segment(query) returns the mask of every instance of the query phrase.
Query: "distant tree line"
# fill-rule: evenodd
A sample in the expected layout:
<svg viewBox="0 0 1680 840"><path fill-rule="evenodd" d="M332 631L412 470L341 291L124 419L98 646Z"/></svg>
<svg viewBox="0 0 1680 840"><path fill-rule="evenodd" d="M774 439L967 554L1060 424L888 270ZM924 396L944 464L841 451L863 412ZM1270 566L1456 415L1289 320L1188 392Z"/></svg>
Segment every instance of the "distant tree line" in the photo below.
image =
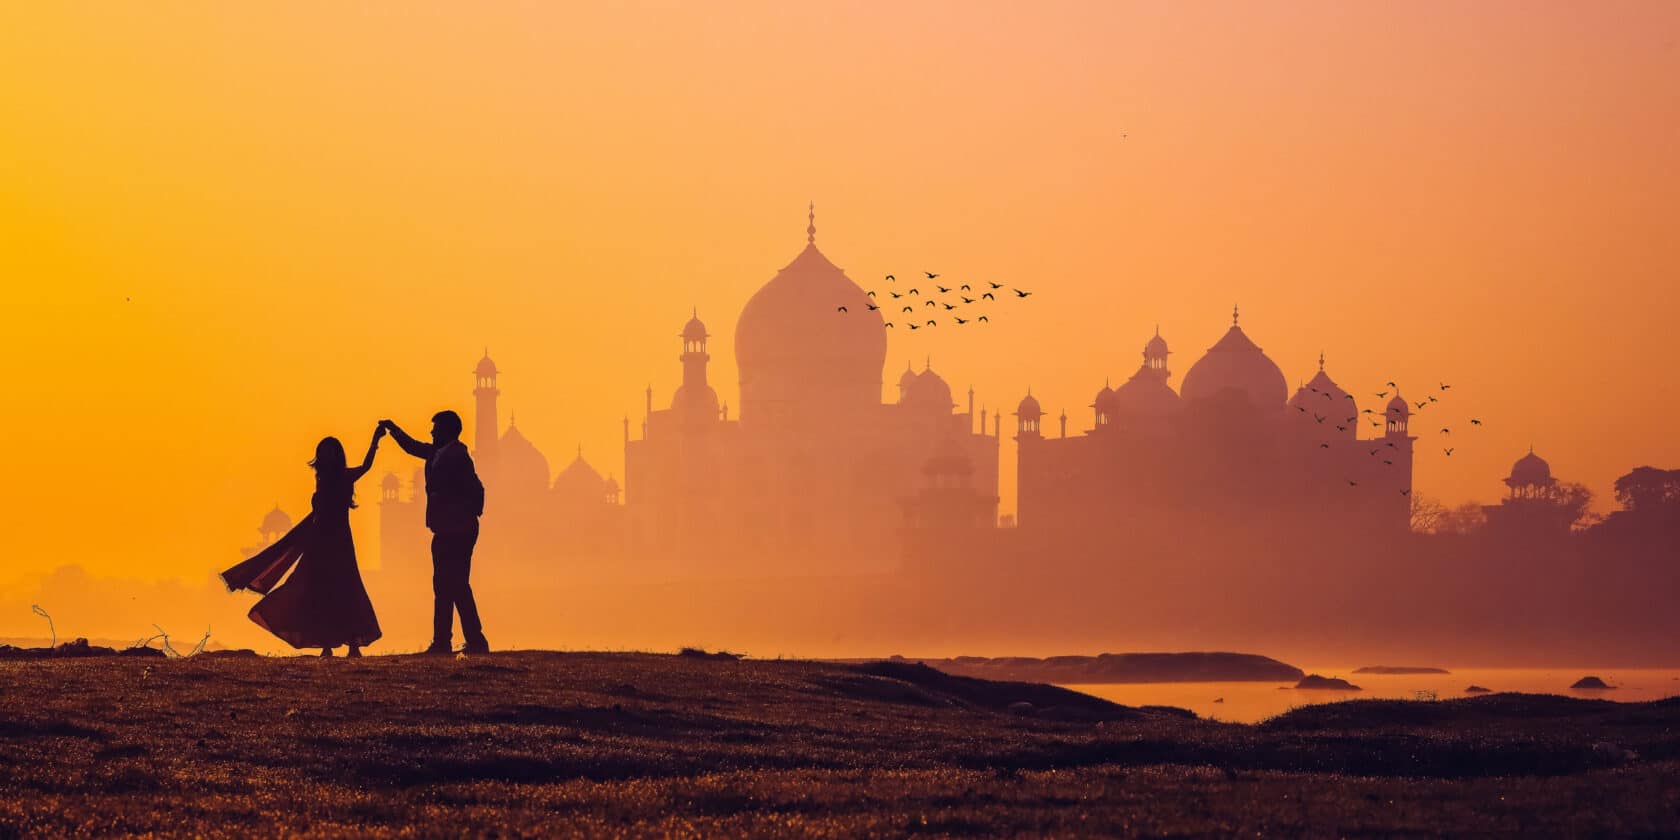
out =
<svg viewBox="0 0 1680 840"><path fill-rule="evenodd" d="M1604 517L1590 511L1595 494L1578 482L1559 482L1546 489L1535 502L1554 509L1555 514L1536 520L1566 524L1569 531L1604 538L1646 537L1680 531L1680 469L1667 470L1648 466L1640 466L1618 478L1613 485L1615 498L1620 508ZM1416 533L1443 536L1471 536L1484 531L1488 521L1485 506L1477 503L1466 503L1450 507L1431 497L1413 492L1411 506L1411 528Z"/></svg>

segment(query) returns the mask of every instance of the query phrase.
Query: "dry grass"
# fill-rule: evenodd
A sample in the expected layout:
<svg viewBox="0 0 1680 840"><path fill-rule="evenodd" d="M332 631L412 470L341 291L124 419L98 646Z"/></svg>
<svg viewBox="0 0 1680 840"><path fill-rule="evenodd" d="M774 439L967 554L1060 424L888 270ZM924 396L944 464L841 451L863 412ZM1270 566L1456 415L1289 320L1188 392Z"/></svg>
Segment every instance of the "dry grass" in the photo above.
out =
<svg viewBox="0 0 1680 840"><path fill-rule="evenodd" d="M375 836L552 835L766 836L1168 834L1603 833L1680 832L1680 702L1631 704L1503 695L1442 702L1360 701L1300 710L1257 727L1207 722L1172 713L1133 710L1045 686L964 679L897 662L860 666L628 654L510 653L466 660L376 656L361 660L196 658L177 660L94 659L0 663L0 836L134 834ZM1024 700L1037 710L1028 718L1007 711Z"/></svg>

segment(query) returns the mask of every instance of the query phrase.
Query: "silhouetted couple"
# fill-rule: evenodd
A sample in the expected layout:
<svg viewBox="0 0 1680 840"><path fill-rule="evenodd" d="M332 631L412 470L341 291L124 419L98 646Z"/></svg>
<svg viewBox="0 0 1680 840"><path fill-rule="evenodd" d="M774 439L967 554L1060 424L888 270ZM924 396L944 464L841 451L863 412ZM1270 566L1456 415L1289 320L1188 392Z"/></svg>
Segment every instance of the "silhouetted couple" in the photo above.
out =
<svg viewBox="0 0 1680 840"><path fill-rule="evenodd" d="M270 547L221 574L230 591L247 588L266 595L248 613L253 621L295 648L321 648L322 656L332 656L334 648L345 646L352 658L383 635L359 571L348 516L354 504L354 484L370 470L381 438L390 433L404 451L425 461L426 525L432 532L434 608L432 641L425 654L451 654L453 617L459 612L466 653L489 653L469 581L472 552L477 540L485 493L465 444L461 442L462 422L456 412L446 410L433 415L430 443L415 440L389 419L379 421L362 464L350 468L342 443L332 436L320 441L310 465L317 476L310 514Z"/></svg>

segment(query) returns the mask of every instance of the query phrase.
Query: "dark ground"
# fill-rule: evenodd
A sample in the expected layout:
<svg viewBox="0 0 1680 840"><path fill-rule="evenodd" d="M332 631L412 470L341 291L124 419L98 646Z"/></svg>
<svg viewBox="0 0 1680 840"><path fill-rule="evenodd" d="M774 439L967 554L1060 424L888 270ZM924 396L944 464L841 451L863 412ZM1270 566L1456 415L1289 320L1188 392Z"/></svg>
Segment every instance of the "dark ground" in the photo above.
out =
<svg viewBox="0 0 1680 840"><path fill-rule="evenodd" d="M1257 726L1199 721L1168 710L1134 710L1046 686L954 678L912 665L723 660L646 654L511 653L468 659L373 657L357 661L228 657L0 662L0 836L129 834L383 836L539 835L782 836L1252 834L1291 835L1680 833L1680 699L1641 704L1510 694L1437 702L1359 701L1302 709Z"/></svg>

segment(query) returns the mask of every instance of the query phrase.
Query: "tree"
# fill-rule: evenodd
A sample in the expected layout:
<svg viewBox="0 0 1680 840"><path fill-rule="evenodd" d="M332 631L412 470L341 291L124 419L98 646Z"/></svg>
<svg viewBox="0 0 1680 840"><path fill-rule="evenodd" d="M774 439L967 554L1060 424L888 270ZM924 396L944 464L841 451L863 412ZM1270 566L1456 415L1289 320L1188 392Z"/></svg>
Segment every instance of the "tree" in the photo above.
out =
<svg viewBox="0 0 1680 840"><path fill-rule="evenodd" d="M1617 479L1614 484L1615 497L1624 510L1637 514L1659 515L1674 508L1680 508L1680 469L1665 470L1648 466L1640 466Z"/></svg>
<svg viewBox="0 0 1680 840"><path fill-rule="evenodd" d="M1566 522L1571 529L1579 530L1588 527L1598 520L1590 510L1593 494L1585 485L1577 482L1558 482L1549 488L1546 496L1558 509L1559 519Z"/></svg>
<svg viewBox="0 0 1680 840"><path fill-rule="evenodd" d="M1445 535L1469 535L1478 532L1486 525L1487 519L1486 514L1482 506L1476 503L1465 503L1442 513L1437 522L1435 533Z"/></svg>
<svg viewBox="0 0 1680 840"><path fill-rule="evenodd" d="M1428 534L1437 533L1442 519L1448 512L1444 504L1433 498L1414 491L1410 497L1410 528L1412 532Z"/></svg>

